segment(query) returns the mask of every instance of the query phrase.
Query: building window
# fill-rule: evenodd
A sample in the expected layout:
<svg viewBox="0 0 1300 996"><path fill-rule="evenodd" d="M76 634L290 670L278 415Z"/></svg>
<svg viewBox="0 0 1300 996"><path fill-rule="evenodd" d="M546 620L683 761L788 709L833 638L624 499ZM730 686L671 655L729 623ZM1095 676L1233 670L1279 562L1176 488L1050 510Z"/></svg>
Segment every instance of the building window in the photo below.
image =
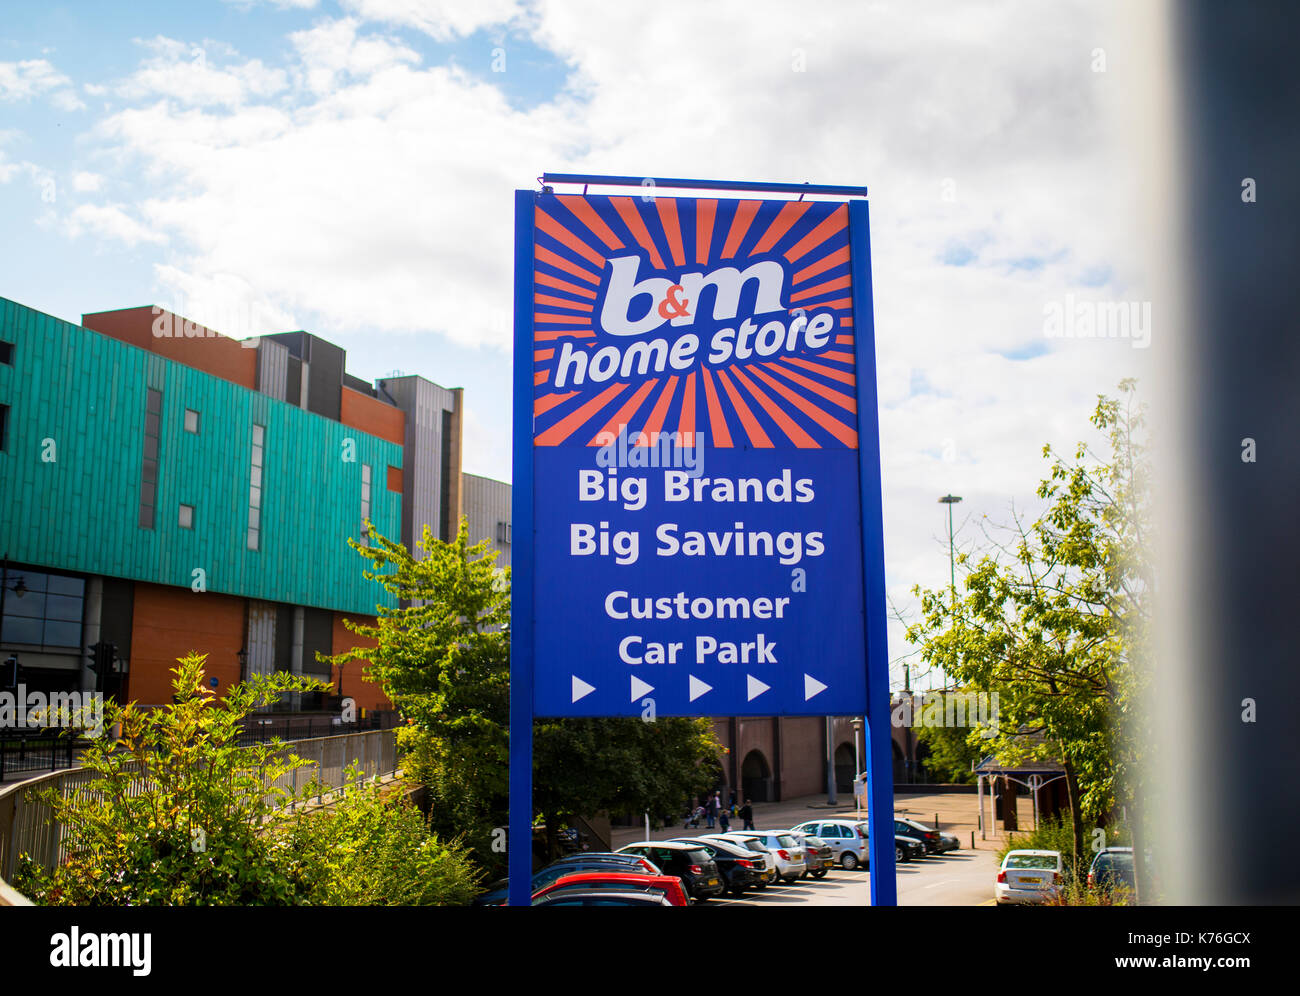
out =
<svg viewBox="0 0 1300 996"><path fill-rule="evenodd" d="M41 649L63 650L80 647L84 597L84 579L24 570L17 571L11 566L8 572L9 587L5 601L3 623L0 627L0 641L7 645L17 644Z"/></svg>
<svg viewBox="0 0 1300 996"><path fill-rule="evenodd" d="M14 346L12 342L0 341L0 364L12 365L13 361L13 356Z"/></svg>
<svg viewBox="0 0 1300 996"><path fill-rule="evenodd" d="M139 527L153 529L155 525L155 513L159 465L159 451L162 399L161 391L149 388L147 392L146 417L142 464L140 505L139 512Z"/></svg>
<svg viewBox="0 0 1300 996"><path fill-rule="evenodd" d="M366 521L370 518L371 510L371 466L363 464L362 469L361 522L361 543L368 546L368 531L366 527Z"/></svg>
<svg viewBox="0 0 1300 996"><path fill-rule="evenodd" d="M250 469L249 517L248 521L247 548L255 551L260 549L260 516L262 501L264 454L264 427L254 423L252 435L252 449Z"/></svg>
<svg viewBox="0 0 1300 996"><path fill-rule="evenodd" d="M186 408L184 415L184 427L186 432L197 434L199 430L199 413L195 410Z"/></svg>
<svg viewBox="0 0 1300 996"><path fill-rule="evenodd" d="M0 404L0 452L8 452L7 439L10 407L8 405Z"/></svg>
<svg viewBox="0 0 1300 996"><path fill-rule="evenodd" d="M498 521L496 529L496 541L498 545L504 546L511 544L511 523L507 522Z"/></svg>
<svg viewBox="0 0 1300 996"><path fill-rule="evenodd" d="M182 528L193 529L194 506L182 504L179 507L179 526Z"/></svg>

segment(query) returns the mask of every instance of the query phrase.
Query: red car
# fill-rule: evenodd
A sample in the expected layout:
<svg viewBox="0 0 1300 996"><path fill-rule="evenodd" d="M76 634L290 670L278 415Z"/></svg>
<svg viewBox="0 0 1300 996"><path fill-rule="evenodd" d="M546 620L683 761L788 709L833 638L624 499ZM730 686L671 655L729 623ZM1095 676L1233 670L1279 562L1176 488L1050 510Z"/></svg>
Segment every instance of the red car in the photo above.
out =
<svg viewBox="0 0 1300 996"><path fill-rule="evenodd" d="M689 903L679 879L673 876L645 875L611 872L582 872L561 877L532 896L534 903L540 898L566 888L581 888L585 890L596 888L609 888L624 891L638 891L650 889L660 892L675 906L687 906Z"/></svg>

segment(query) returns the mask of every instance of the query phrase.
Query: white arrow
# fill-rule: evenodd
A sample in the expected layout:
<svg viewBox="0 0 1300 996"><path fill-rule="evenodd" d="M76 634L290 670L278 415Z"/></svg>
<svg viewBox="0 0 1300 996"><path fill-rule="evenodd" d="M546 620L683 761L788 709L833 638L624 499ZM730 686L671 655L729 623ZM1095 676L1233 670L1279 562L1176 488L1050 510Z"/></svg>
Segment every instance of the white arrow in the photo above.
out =
<svg viewBox="0 0 1300 996"><path fill-rule="evenodd" d="M712 690L712 686L699 679L693 675L688 675L689 679L689 701L693 702L701 696Z"/></svg>
<svg viewBox="0 0 1300 996"><path fill-rule="evenodd" d="M574 675L572 678L572 695L571 702L576 702L595 690L596 687L586 682Z"/></svg>
<svg viewBox="0 0 1300 996"><path fill-rule="evenodd" d="M655 687L645 682L633 675L631 678L631 697L630 701L634 702L645 695L654 690Z"/></svg>
<svg viewBox="0 0 1300 996"><path fill-rule="evenodd" d="M751 701L758 696L769 690L770 686L751 675L747 674L747 700Z"/></svg>
<svg viewBox="0 0 1300 996"><path fill-rule="evenodd" d="M806 673L804 675L804 682L805 702L829 687Z"/></svg>

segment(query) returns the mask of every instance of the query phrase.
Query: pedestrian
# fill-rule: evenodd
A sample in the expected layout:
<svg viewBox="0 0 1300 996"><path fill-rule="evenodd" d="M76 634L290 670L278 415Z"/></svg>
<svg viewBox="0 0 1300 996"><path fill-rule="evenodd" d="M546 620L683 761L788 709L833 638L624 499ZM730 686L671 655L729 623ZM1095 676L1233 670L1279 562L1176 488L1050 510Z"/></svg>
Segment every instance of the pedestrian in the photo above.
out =
<svg viewBox="0 0 1300 996"><path fill-rule="evenodd" d="M711 829L715 827L715 820L718 815L720 807L719 800L719 795L716 791L708 800L706 808L707 827Z"/></svg>
<svg viewBox="0 0 1300 996"><path fill-rule="evenodd" d="M719 813L719 823L721 830L725 833L729 831L730 816L727 809L724 806Z"/></svg>
<svg viewBox="0 0 1300 996"><path fill-rule="evenodd" d="M750 800L746 798L743 805L739 811L740 818L743 820L743 829L747 831L755 829L753 821L753 812Z"/></svg>

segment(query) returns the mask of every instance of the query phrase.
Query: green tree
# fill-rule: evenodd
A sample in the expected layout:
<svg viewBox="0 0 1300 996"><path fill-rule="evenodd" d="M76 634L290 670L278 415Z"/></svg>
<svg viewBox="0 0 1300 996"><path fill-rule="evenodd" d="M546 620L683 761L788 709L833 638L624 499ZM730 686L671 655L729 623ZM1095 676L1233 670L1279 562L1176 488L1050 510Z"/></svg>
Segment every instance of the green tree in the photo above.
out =
<svg viewBox="0 0 1300 996"><path fill-rule="evenodd" d="M293 797L289 789L265 787L268 782L307 764L276 742L240 749L242 719L256 708L276 702L284 692L317 690L323 686L315 680L282 672L256 676L230 689L222 701L204 682L205 655L190 653L173 670L174 703L154 710L106 702L105 725L121 729L116 739L105 735L91 742L80 763L97 776L65 798L52 789L42 795L62 829L68 859L50 873L28 860L15 885L38 902L65 905L279 905L299 902L306 892L302 866L262 831L265 825L286 816L281 807Z"/></svg>
<svg viewBox="0 0 1300 996"><path fill-rule="evenodd" d="M914 713L912 728L919 742L929 751L924 764L930 776L938 776L947 783L966 784L974 781L972 766L989 753L992 748L983 732L972 725L963 726L923 723L923 717ZM933 692L925 694L922 702L935 701L941 712L947 709L946 695L951 693ZM953 694L965 695L975 689L957 689ZM918 706L915 712L922 712L922 707Z"/></svg>
<svg viewBox="0 0 1300 996"><path fill-rule="evenodd" d="M1138 705L1145 686L1147 637L1153 577L1146 555L1151 533L1150 475L1145 436L1146 407L1137 401L1135 381L1120 383L1121 400L1100 397L1090 422L1107 437L1110 453L1102 457L1081 442L1070 461L1044 447L1051 470L1036 492L1048 509L1029 527L1016 518L1013 541L980 558L964 579L964 596L955 600L948 589L921 592L922 621L908 628L909 640L923 645L922 657L965 685L999 694L1000 722L990 746L1007 763L1057 759L1065 767L1076 862L1084 858L1083 827L1110 812L1117 802L1137 806L1136 766L1147 739Z"/></svg>
<svg viewBox="0 0 1300 996"><path fill-rule="evenodd" d="M398 607L379 606L374 626L346 620L348 628L376 645L355 647L330 661L368 660L367 677L378 682L408 724L401 737L406 768L430 790L435 829L447 836L463 835L481 862L498 866L504 856L493 849L493 830L506 822L508 795L509 641L510 574L495 567L496 554L485 541L471 546L463 519L455 542L439 542L426 525L415 553L370 529L370 545L351 544L368 562L362 572L400 601ZM662 718L653 723L615 718L538 720L534 730L534 808L553 839L555 826L568 817L602 811L672 812L709 781L700 770L721 751L707 720Z"/></svg>
<svg viewBox="0 0 1300 996"><path fill-rule="evenodd" d="M366 561L363 576L381 585L398 603L395 607L379 605L375 624L344 620L351 631L373 643L372 647L359 646L329 659L334 662L368 660L367 677L379 684L407 724L398 737L407 772L428 788L434 829L448 839L462 834L480 859L491 860L492 829L503 822L498 815L506 806L508 783L509 647L509 572L495 568L496 555L485 544L469 545L467 525L463 522L454 543L439 542L426 524L415 555L403 545L369 528L369 545L351 544Z"/></svg>
<svg viewBox="0 0 1300 996"><path fill-rule="evenodd" d="M680 811L686 799L713 787L713 771L706 762L719 756L720 748L708 720L664 717L651 722L623 717L538 720L534 730L534 808L541 814L549 845L553 850L556 828L567 818L602 811L621 813L649 813L656 826L662 815Z"/></svg>

